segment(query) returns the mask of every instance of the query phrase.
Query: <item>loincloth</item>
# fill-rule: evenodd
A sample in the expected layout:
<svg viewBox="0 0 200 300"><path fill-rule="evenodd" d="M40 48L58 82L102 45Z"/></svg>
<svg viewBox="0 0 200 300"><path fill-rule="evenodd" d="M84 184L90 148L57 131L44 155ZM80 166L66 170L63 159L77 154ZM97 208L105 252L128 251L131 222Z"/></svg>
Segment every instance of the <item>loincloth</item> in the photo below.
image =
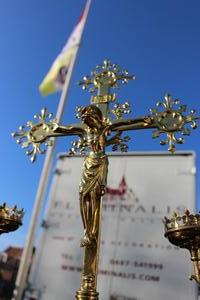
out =
<svg viewBox="0 0 200 300"><path fill-rule="evenodd" d="M83 165L81 180L80 185L80 190L79 188L80 193L86 194L96 190L102 187L105 187L107 182L108 163L108 159L106 155L102 155L101 157L95 157L88 155L85 159Z"/></svg>

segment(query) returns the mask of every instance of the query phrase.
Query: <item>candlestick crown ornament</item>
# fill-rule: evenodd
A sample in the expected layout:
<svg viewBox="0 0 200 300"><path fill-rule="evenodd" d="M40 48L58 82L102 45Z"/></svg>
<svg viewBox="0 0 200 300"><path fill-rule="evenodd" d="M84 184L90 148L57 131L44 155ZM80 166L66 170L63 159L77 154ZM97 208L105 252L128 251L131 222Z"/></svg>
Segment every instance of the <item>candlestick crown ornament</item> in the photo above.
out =
<svg viewBox="0 0 200 300"><path fill-rule="evenodd" d="M71 154L79 152L85 156L79 189L80 207L84 233L81 245L85 250L81 287L76 294L76 299L88 299L93 300L98 299L98 294L96 290L99 250L99 246L102 203L102 198L105 192L107 182L108 164L108 158L106 152L106 147L111 146L113 151L120 150L124 152L128 150L128 146L129 136L122 136L124 131L148 129L154 129L153 138L157 137L161 134L166 134L167 138L161 144L169 144L169 152L174 153L176 143L182 143L184 139L176 138L175 133L181 133L186 135L190 133L189 128L185 128L188 123L192 123L192 129L197 127L196 121L200 118L194 116L194 110L187 114L185 104L177 108L178 100L172 101L171 96L166 95L164 104L159 103L157 107L163 106L163 110L152 109L148 115L136 118L124 118L124 114L129 114L131 110L128 102L121 104L116 102L117 95L111 93L112 90L119 87L119 82L126 83L131 79L136 79L125 70L121 70L119 66L115 64L111 64L110 60L104 60L103 64L98 66L92 71L91 76L84 76L82 81L78 83L84 89L88 89L92 95L90 105L83 107L78 107L76 115L80 122L73 124L65 125L61 125L48 113L46 109L42 110L40 115L36 115L37 123L28 122L26 126L21 126L18 132L14 133L13 137L17 138L17 143L28 149L26 153L31 157L31 162L35 161L37 154L44 154L47 145L51 145L52 137L65 136L78 136L79 140L72 143Z"/></svg>
<svg viewBox="0 0 200 300"><path fill-rule="evenodd" d="M22 208L21 210L17 209L17 205L12 208L8 207L5 202L3 205L0 205L0 234L6 233L17 230L22 224L22 220L24 215L24 211Z"/></svg>
<svg viewBox="0 0 200 300"><path fill-rule="evenodd" d="M189 210L186 210L184 215L181 216L176 213L173 214L171 218L165 217L163 221L165 228L165 236L172 244L177 246L181 248L185 248L189 250L191 255L191 260L193 263L194 271L194 275L190 275L190 280L194 279L200 285L200 214L191 214Z"/></svg>

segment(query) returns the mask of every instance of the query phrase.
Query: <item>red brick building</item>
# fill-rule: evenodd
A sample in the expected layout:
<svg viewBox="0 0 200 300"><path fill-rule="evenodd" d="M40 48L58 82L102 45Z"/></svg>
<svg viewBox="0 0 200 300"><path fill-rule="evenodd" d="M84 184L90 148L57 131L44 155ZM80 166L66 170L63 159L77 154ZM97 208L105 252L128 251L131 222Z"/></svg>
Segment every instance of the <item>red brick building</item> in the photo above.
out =
<svg viewBox="0 0 200 300"><path fill-rule="evenodd" d="M0 300L8 300L12 299L13 289L14 289L16 277L23 249L23 248L14 247L10 246L4 251L0 253Z"/></svg>

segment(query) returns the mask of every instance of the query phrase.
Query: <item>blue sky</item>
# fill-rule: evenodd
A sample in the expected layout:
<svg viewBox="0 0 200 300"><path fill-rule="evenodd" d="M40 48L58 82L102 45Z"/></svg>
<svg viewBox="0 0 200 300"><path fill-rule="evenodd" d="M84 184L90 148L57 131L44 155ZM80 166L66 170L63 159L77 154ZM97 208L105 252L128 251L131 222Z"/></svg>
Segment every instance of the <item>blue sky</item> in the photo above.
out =
<svg viewBox="0 0 200 300"><path fill-rule="evenodd" d="M75 106L88 104L89 100L89 94L82 91L75 83L91 71L95 65L101 63L105 57L136 74L136 80L121 88L118 94L121 100L128 100L131 104L133 117L148 115L150 108L154 107L157 100L162 99L167 91L175 98L178 98L191 109L195 108L200 115L200 92L199 83L200 61L200 2L196 0L93 0L72 80L66 110L62 123L75 122L74 112ZM55 114L60 95L56 94L43 99L38 92L38 86L48 70L51 64L64 45L78 19L85 4L84 0L28 0L0 0L0 96L1 102L0 135L1 139L0 156L1 165L0 172L0 180L1 184L0 195L1 202L6 202L10 205L16 204L20 207L24 207L26 212L23 227L14 233L1 236L1 249L11 244L22 245L26 234L35 195L44 157L40 157L34 165L30 163L23 150L18 147L10 134L27 121L32 119L34 114L44 107L48 107ZM166 149L159 145L159 140L151 140L151 131L134 133L134 138L130 145L130 151L160 151ZM196 129L190 137L186 137L186 143L177 149L183 150L194 150L197 154L197 168L200 169L200 130ZM67 138L58 141L57 152L66 151L69 143Z"/></svg>

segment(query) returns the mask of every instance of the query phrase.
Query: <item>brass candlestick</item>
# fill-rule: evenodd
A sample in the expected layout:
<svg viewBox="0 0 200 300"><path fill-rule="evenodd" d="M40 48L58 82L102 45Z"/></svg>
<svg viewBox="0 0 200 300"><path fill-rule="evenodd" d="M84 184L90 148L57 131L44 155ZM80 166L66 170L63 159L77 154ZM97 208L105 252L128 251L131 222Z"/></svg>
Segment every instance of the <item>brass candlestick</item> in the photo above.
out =
<svg viewBox="0 0 200 300"><path fill-rule="evenodd" d="M153 139L163 135L167 137L160 142L161 145L169 145L168 150L173 154L175 150L175 145L183 143L184 139L178 134L189 135L191 129L187 126L189 123L194 130L197 126L196 121L200 118L196 116L194 109L188 113L186 105L179 105L179 100L172 100L171 95L166 95L164 102L159 101L156 108L151 110L149 115L137 118L125 119L122 115L131 113L128 101L123 104L115 103L112 107L111 104L115 102L117 98L116 94L112 94L111 90L119 87L119 82L126 83L135 77L130 75L126 70L121 70L117 64L111 64L109 60L105 60L102 65L97 66L90 76L85 76L79 84L85 89L92 87L88 90L93 94L91 98L91 104L85 107L78 107L76 116L82 120L77 124L63 125L58 124L44 108L39 115L34 115L38 122L28 122L26 126L21 126L18 131L12 135L17 138L17 143L21 144L23 148L27 148L26 154L31 157L31 161L34 162L38 153L45 153L45 146L52 145L51 137L74 135L78 136L79 140L74 142L70 152L72 155L78 152L85 156L79 190L80 200L80 208L84 232L83 238L81 241L81 247L84 247L84 255L83 268L80 288L76 294L76 299L93 300L98 299L97 284L98 261L100 246L101 211L102 203L102 199L105 192L108 169L108 159L105 151L107 146L112 146L113 151L119 150L126 152L128 148L127 143L130 140L128 136L122 136L123 131L147 129L155 129L153 132Z"/></svg>
<svg viewBox="0 0 200 300"><path fill-rule="evenodd" d="M190 275L190 280L194 279L200 285L200 214L192 214L187 210L183 216L179 216L175 212L171 218L165 218L163 221L165 225L165 237L173 244L181 248L185 248L190 251L191 259L193 263L194 271L194 275Z"/></svg>
<svg viewBox="0 0 200 300"><path fill-rule="evenodd" d="M18 211L17 206L12 207L14 208L9 208L5 203L2 205L0 205L0 234L7 233L17 230L22 224L22 220L24 213L23 209Z"/></svg>

